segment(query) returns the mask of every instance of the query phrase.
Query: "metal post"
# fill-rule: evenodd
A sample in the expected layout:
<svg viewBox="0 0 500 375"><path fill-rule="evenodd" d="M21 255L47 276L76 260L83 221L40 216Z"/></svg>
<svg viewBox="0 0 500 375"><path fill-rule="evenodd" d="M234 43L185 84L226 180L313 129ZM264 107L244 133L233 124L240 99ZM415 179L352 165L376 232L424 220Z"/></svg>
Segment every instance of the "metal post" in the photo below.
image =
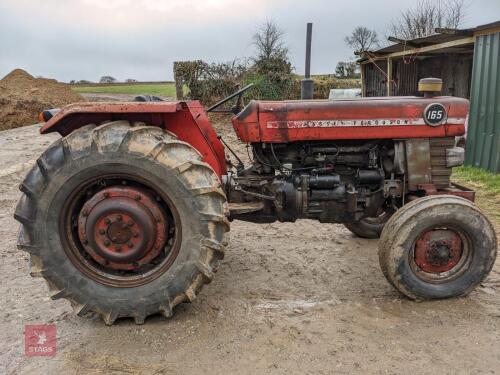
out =
<svg viewBox="0 0 500 375"><path fill-rule="evenodd" d="M361 79L362 93L362 97L366 97L366 79L365 74L366 76L365 68L366 70L366 65L361 63L360 62L360 67Z"/></svg>
<svg viewBox="0 0 500 375"><path fill-rule="evenodd" d="M314 81L310 78L311 58L312 33L312 28L313 24L308 22L307 26L306 45L305 73L305 77L301 83L301 99L313 99L314 87Z"/></svg>
<svg viewBox="0 0 500 375"><path fill-rule="evenodd" d="M392 65L392 60L391 58L387 58L387 96L392 96L393 92L393 86L392 69L393 63Z"/></svg>

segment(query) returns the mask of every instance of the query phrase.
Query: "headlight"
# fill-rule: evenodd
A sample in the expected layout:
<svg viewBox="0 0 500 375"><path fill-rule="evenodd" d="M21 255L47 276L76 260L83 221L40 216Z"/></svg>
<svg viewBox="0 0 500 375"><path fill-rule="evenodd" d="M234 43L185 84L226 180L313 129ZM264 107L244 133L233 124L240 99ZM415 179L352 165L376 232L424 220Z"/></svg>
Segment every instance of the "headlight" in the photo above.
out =
<svg viewBox="0 0 500 375"><path fill-rule="evenodd" d="M453 147L455 148L446 149L446 166L449 168L463 165L464 164L465 152L464 148L460 147Z"/></svg>

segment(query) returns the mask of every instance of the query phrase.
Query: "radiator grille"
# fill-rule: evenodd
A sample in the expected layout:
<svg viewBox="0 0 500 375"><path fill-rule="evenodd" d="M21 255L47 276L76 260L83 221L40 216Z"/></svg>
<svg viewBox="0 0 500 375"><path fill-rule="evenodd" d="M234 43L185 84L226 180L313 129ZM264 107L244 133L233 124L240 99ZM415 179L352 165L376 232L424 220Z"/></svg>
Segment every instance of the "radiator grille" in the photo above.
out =
<svg viewBox="0 0 500 375"><path fill-rule="evenodd" d="M449 187L450 183L450 177L452 172L452 168L446 167L446 149L454 147L455 143L455 137L447 137L445 138L430 138L430 156L431 160L432 180L433 184L438 188L445 188Z"/></svg>

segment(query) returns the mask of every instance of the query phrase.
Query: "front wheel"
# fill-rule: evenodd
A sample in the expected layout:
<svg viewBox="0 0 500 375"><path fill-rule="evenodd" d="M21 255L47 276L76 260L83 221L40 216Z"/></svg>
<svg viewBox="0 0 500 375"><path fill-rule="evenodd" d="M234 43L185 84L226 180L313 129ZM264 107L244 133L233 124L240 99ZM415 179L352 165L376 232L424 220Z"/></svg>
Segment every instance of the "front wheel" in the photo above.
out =
<svg viewBox="0 0 500 375"><path fill-rule="evenodd" d="M439 299L466 295L472 290L488 275L495 261L497 250L497 240L493 226L481 211L471 202L454 196L441 195L418 199L401 208L387 223L382 233L379 245L379 259L382 270L389 282L402 293L412 299Z"/></svg>

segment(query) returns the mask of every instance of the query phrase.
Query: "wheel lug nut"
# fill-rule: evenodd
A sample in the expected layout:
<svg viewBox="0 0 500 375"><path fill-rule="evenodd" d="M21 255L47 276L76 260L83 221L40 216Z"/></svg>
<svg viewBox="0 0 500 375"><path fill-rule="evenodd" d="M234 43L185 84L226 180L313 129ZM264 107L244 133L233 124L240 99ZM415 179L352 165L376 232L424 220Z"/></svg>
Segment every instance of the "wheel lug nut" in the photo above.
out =
<svg viewBox="0 0 500 375"><path fill-rule="evenodd" d="M122 221L122 215L118 215L117 217L117 221Z"/></svg>
<svg viewBox="0 0 500 375"><path fill-rule="evenodd" d="M106 192L103 194L104 198L108 198L109 197L109 193L107 192Z"/></svg>
<svg viewBox="0 0 500 375"><path fill-rule="evenodd" d="M111 222L112 221L108 218L107 218L104 220L105 224L110 224Z"/></svg>
<svg viewBox="0 0 500 375"><path fill-rule="evenodd" d="M104 243L107 247L108 246L112 243L108 240L105 240Z"/></svg>
<svg viewBox="0 0 500 375"><path fill-rule="evenodd" d="M103 235L105 234L105 230L104 229L100 229L99 232L102 236Z"/></svg>

